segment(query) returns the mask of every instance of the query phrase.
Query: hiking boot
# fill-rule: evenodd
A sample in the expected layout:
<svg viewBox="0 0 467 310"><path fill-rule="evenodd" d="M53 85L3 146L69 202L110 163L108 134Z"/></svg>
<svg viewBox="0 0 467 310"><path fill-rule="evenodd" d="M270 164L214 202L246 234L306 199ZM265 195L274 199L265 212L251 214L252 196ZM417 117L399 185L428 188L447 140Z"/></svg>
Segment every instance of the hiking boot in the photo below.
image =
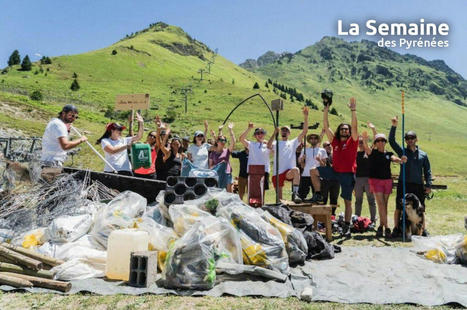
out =
<svg viewBox="0 0 467 310"><path fill-rule="evenodd" d="M340 234L344 237L349 238L351 237L351 225L346 223L345 222L342 230L342 234Z"/></svg>
<svg viewBox="0 0 467 310"><path fill-rule="evenodd" d="M379 226L376 233L376 237L378 237L378 238L383 236L383 227L381 226Z"/></svg>
<svg viewBox="0 0 467 310"><path fill-rule="evenodd" d="M292 193L292 201L297 204L301 203L303 202L301 198L295 193Z"/></svg>
<svg viewBox="0 0 467 310"><path fill-rule="evenodd" d="M324 201L324 200L323 196L319 193L315 192L312 197L310 202L315 203L323 203Z"/></svg>
<svg viewBox="0 0 467 310"><path fill-rule="evenodd" d="M368 226L368 230L374 231L376 226L376 222L373 220Z"/></svg>
<svg viewBox="0 0 467 310"><path fill-rule="evenodd" d="M430 235L426 229L424 229L422 233L422 236L425 237L429 237Z"/></svg>
<svg viewBox="0 0 467 310"><path fill-rule="evenodd" d="M386 228L384 234L385 238L389 239L390 237L391 239L391 234L392 236L390 228Z"/></svg>
<svg viewBox="0 0 467 310"><path fill-rule="evenodd" d="M402 236L402 232L400 228L398 227L394 227L394 229L393 229L391 237L394 239L396 238L400 238Z"/></svg>

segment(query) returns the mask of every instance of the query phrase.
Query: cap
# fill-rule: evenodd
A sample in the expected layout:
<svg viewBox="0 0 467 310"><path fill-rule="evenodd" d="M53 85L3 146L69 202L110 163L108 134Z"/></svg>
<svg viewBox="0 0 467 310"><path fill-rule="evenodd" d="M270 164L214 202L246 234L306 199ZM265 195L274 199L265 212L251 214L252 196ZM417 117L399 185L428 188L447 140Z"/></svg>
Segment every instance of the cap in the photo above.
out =
<svg viewBox="0 0 467 310"><path fill-rule="evenodd" d="M178 135L174 135L172 138L172 141L176 140L180 141L181 140L179 136Z"/></svg>
<svg viewBox="0 0 467 310"><path fill-rule="evenodd" d="M265 134L266 134L266 130L262 128L256 128L254 132L254 136L255 135L261 132Z"/></svg>
<svg viewBox="0 0 467 310"><path fill-rule="evenodd" d="M199 130L197 130L196 132L195 130L194 137L200 136L200 135L204 136L204 132Z"/></svg>
<svg viewBox="0 0 467 310"><path fill-rule="evenodd" d="M65 112L65 113L69 112L73 112L78 113L78 109L76 108L77 107L71 104L68 104L64 106L63 107L61 112Z"/></svg>
<svg viewBox="0 0 467 310"><path fill-rule="evenodd" d="M414 137L417 138L417 136L415 132L413 131L408 131L407 133L406 131L404 138L410 137Z"/></svg>
<svg viewBox="0 0 467 310"><path fill-rule="evenodd" d="M289 126L281 126L280 128L281 130L285 128L286 129L290 132L291 132L291 130Z"/></svg>
<svg viewBox="0 0 467 310"><path fill-rule="evenodd" d="M126 127L114 122L107 124L106 127L106 131L115 130L122 130L126 129Z"/></svg>
<svg viewBox="0 0 467 310"><path fill-rule="evenodd" d="M374 138L375 142L377 139L385 139L383 140L387 141L387 139L385 135L386 134L380 133L378 134L376 134Z"/></svg>

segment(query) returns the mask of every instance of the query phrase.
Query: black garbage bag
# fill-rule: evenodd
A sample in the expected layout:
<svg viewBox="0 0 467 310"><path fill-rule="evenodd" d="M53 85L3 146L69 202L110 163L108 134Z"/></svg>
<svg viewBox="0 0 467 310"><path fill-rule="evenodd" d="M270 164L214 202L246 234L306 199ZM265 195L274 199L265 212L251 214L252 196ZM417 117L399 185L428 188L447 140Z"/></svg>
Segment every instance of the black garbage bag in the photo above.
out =
<svg viewBox="0 0 467 310"><path fill-rule="evenodd" d="M341 248L337 246L331 244L326 241L321 234L315 231L305 231L303 234L308 246L308 259L330 259L334 258L335 254L341 252Z"/></svg>
<svg viewBox="0 0 467 310"><path fill-rule="evenodd" d="M309 214L300 211L292 210L290 214L291 222L292 220L292 225L296 228L300 229L302 232L305 231L312 231L313 229L313 225L314 221L313 217Z"/></svg>
<svg viewBox="0 0 467 310"><path fill-rule="evenodd" d="M293 225L291 219L290 214L293 210L288 207L287 205L279 203L280 204L269 204L262 207L263 210L267 211L276 218L280 220L284 223L289 225Z"/></svg>

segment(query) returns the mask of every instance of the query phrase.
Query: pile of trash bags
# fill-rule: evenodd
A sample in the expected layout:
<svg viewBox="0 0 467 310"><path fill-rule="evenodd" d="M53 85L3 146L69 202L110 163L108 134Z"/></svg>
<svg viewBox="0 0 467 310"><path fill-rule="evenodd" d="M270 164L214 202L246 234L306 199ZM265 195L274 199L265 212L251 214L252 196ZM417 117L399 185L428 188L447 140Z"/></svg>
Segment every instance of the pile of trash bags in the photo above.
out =
<svg viewBox="0 0 467 310"><path fill-rule="evenodd" d="M245 280L246 278L285 281L290 273L290 267L302 264L309 258L332 258L335 250L318 234L312 231L313 218L309 215L289 209L282 205L266 206L262 209L254 209L244 203L238 196L217 188L211 188L205 195L195 200L186 201L182 204L164 205L164 192L160 192L155 202L149 205L145 198L134 192L126 191L104 201L82 200L75 208L75 212L65 212L48 221L46 226L32 227L20 234L11 232L15 229L2 229L7 226L0 223L0 238L4 240L8 238L13 243L65 261L62 265L55 267L56 278L62 280L75 280L104 276L107 256L107 241L112 231L120 229L132 228L148 232L149 238L148 249L158 251L158 266L162 274L157 284L168 288L183 289L209 289L223 279L231 279ZM19 220L16 215L14 224Z"/></svg>

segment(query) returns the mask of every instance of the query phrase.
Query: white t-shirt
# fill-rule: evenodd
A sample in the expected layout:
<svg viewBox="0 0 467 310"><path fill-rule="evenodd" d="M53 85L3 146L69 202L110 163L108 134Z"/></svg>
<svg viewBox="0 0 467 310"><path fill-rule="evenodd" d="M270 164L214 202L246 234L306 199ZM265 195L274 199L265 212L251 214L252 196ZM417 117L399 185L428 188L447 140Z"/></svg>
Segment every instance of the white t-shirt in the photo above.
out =
<svg viewBox="0 0 467 310"><path fill-rule="evenodd" d="M198 168L209 169L209 161L208 163L209 149L211 148L211 144L205 143L200 146L198 146L195 144L190 144L187 150L187 153L191 154L193 164Z"/></svg>
<svg viewBox="0 0 467 310"><path fill-rule="evenodd" d="M121 138L117 140L113 140L109 138L102 139L101 144L103 150L105 154L105 158L112 166L115 170L120 171L131 171L128 155L127 149L123 149L123 150L117 153L111 154L105 151L105 147L109 145L113 147L119 147L131 144L132 137L124 137L126 138ZM103 172L113 172L112 168L106 164Z"/></svg>
<svg viewBox="0 0 467 310"><path fill-rule="evenodd" d="M68 137L68 131L66 126L64 122L57 118L53 118L47 125L42 138L42 148L41 161L46 162L58 162L62 164L67 158L66 151L62 149L58 139L61 137Z"/></svg>
<svg viewBox="0 0 467 310"><path fill-rule="evenodd" d="M303 176L309 177L310 175L310 169L315 168L320 166L320 165L319 161L315 160L318 155L321 159L325 159L328 157L325 149L318 147L312 148L308 148L307 146L306 150L306 154L305 165L302 175ZM302 149L301 156L303 156L303 151Z"/></svg>
<svg viewBox="0 0 467 310"><path fill-rule="evenodd" d="M279 141L279 174L283 173L287 170L289 170L296 167L296 150L300 143L296 137L295 139L286 141ZM276 157L274 154L273 175L276 175ZM274 141L272 145L273 145L272 150L273 154L276 150L276 141Z"/></svg>
<svg viewBox="0 0 467 310"><path fill-rule="evenodd" d="M248 166L247 171L249 170L249 166L252 165L264 165L265 167L265 172L270 172L269 157L270 151L267 147L267 143L254 142L248 141L249 156L248 157Z"/></svg>

